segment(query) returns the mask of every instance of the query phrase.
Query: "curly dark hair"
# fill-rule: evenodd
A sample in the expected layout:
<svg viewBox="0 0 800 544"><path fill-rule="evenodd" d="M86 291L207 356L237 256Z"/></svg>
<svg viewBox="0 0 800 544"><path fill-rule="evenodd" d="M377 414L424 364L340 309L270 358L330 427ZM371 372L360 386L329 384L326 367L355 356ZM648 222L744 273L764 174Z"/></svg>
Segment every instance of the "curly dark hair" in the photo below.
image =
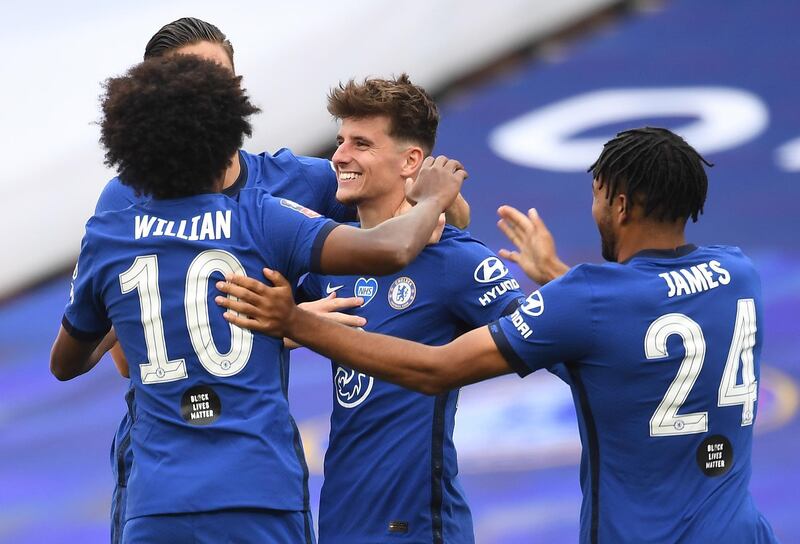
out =
<svg viewBox="0 0 800 544"><path fill-rule="evenodd" d="M618 193L625 193L629 201L641 205L645 216L661 221L692 220L696 222L703 209L707 193L708 179L703 165L713 166L682 138L665 128L653 127L644 127L619 132L617 136L606 143L598 159L588 170L605 190L610 202Z"/></svg>
<svg viewBox="0 0 800 544"><path fill-rule="evenodd" d="M419 144L428 155L432 152L435 142L439 119L438 108L427 92L421 87L412 83L408 75L404 73L393 79L366 78L361 84L351 79L345 84L341 83L329 92L327 109L336 119L353 118L362 118L383 115L390 119L390 136L398 139L411 141Z"/></svg>
<svg viewBox="0 0 800 544"><path fill-rule="evenodd" d="M133 67L123 76L108 79L104 84L105 92L101 99L102 113L100 142L106 149L105 164L117 168L121 182L135 189L137 194L151 195L158 199L175 198L211 192L230 164L231 158L241 146L244 134L251 135L251 126L247 117L261 110L251 104L245 90L240 85L241 78L232 75L229 70L213 62L191 55L175 55L145 61Z"/></svg>

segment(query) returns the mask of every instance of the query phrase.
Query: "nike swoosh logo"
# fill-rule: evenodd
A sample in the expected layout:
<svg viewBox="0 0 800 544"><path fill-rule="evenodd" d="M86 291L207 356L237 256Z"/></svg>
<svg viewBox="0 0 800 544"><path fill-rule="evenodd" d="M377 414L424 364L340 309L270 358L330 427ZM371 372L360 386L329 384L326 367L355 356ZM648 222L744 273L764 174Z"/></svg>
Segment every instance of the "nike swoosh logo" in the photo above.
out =
<svg viewBox="0 0 800 544"><path fill-rule="evenodd" d="M332 288L330 283L328 283L326 287L326 292L328 295L335 292L341 288L343 287L343 285L339 285Z"/></svg>

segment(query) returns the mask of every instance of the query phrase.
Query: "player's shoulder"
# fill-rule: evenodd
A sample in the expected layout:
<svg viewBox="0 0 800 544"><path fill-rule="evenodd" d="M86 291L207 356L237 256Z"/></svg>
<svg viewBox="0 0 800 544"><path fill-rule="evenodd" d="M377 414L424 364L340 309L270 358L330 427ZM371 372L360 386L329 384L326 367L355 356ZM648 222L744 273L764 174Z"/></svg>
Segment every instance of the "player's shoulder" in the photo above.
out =
<svg viewBox="0 0 800 544"><path fill-rule="evenodd" d="M139 203L147 199L142 196L137 196L133 188L122 183L118 177L114 177L106 184L98 198L95 209L95 213L123 209L133 204Z"/></svg>
<svg viewBox="0 0 800 544"><path fill-rule="evenodd" d="M242 190L239 194L236 201L243 215L256 217L267 218L271 220L280 220L294 214L299 214L308 218L313 219L322 217L319 213L287 198L279 197L262 187L251 187Z"/></svg>
<svg viewBox="0 0 800 544"><path fill-rule="evenodd" d="M444 228L442 235L438 243L427 246L426 249L438 252L445 258L450 257L474 258L491 256L495 254L482 242L474 237L467 231L459 229L448 224Z"/></svg>
<svg viewBox="0 0 800 544"><path fill-rule="evenodd" d="M256 155L254 155L243 151L243 156L248 163L258 162L263 167L270 169L278 168L288 174L293 173L302 174L307 177L315 177L314 174L324 174L334 176L334 171L331 162L326 159L293 154L289 148L282 148L273 154L266 152Z"/></svg>
<svg viewBox="0 0 800 544"><path fill-rule="evenodd" d="M711 256L716 257L734 262L740 263L745 266L753 266L752 262L748 256L738 246L722 245L710 245L708 246L700 246L698 249Z"/></svg>

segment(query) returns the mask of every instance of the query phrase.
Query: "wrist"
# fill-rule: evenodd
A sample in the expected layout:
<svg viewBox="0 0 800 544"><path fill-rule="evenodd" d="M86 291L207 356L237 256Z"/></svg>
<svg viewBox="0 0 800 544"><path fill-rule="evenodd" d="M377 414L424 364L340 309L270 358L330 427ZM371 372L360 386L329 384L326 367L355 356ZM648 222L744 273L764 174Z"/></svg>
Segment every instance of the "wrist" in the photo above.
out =
<svg viewBox="0 0 800 544"><path fill-rule="evenodd" d="M284 321L284 327L283 336L296 341L295 335L297 331L302 330L301 325L302 325L303 315L308 313L307 311L295 305L293 305Z"/></svg>
<svg viewBox="0 0 800 544"><path fill-rule="evenodd" d="M568 266L556 256L554 255L543 269L543 277L539 283L543 285L564 275L569 270L569 266Z"/></svg>

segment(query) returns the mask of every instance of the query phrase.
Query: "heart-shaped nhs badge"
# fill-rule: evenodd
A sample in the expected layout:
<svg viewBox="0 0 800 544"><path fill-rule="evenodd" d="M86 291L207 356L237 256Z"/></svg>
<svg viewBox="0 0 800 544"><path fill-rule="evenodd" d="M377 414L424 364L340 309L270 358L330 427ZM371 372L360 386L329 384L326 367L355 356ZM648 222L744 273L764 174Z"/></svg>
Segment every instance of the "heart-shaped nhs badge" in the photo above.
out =
<svg viewBox="0 0 800 544"><path fill-rule="evenodd" d="M354 291L354 296L363 298L364 302L362 306L366 306L375 296L378 290L378 281L374 278L367 278L359 277L355 284Z"/></svg>

